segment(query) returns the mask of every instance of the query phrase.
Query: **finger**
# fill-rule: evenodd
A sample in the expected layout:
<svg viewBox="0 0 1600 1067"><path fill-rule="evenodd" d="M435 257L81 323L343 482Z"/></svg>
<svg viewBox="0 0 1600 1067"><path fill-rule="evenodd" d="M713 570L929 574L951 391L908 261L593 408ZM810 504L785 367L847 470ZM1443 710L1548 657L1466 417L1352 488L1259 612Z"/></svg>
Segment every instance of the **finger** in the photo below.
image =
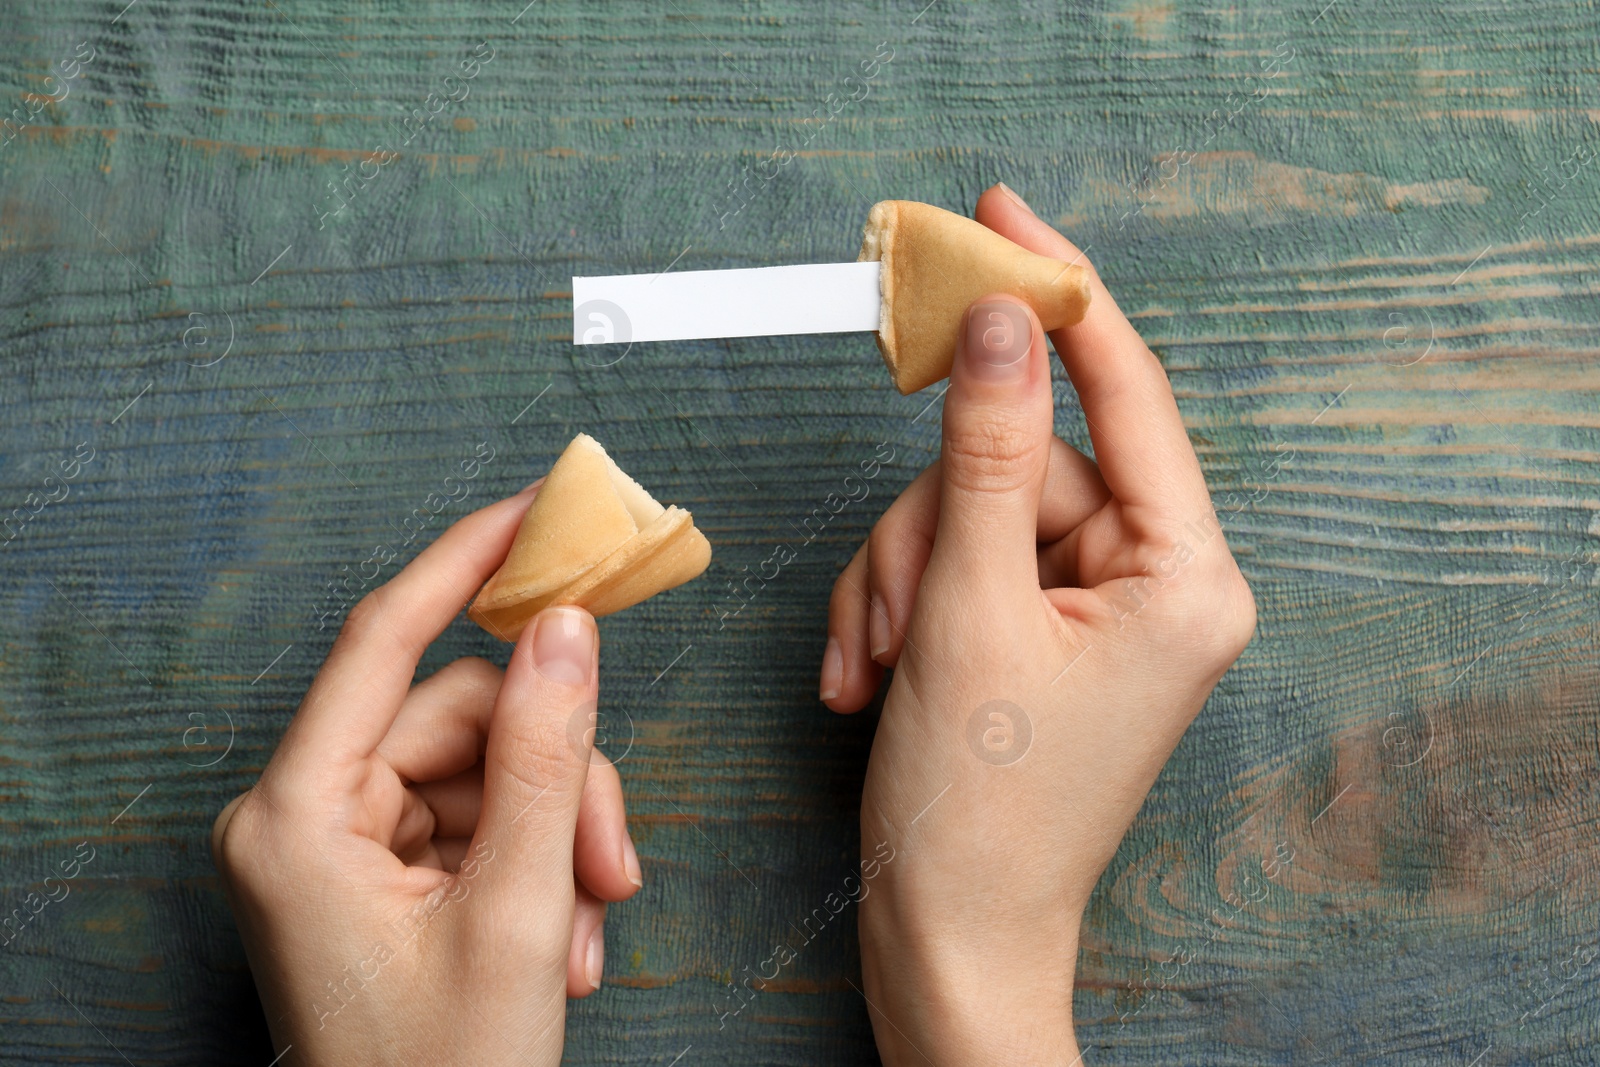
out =
<svg viewBox="0 0 1600 1067"><path fill-rule="evenodd" d="M1111 493L1094 461L1058 437L1052 436L1044 489L1040 500L1036 540L1041 543L1050 543L1065 537L1102 509L1111 498Z"/></svg>
<svg viewBox="0 0 1600 1067"><path fill-rule="evenodd" d="M447 869L438 849L437 844L437 839L431 839L425 842L412 856L402 858L407 868L425 868L442 872Z"/></svg>
<svg viewBox="0 0 1600 1067"><path fill-rule="evenodd" d="M624 901L634 895L643 884L639 860L626 826L625 803L619 774L607 758L597 750L588 771L582 795L574 844L573 867L579 882L599 899L612 902Z"/></svg>
<svg viewBox="0 0 1600 1067"><path fill-rule="evenodd" d="M433 781L416 783L408 788L434 813L434 835L471 838L480 819L483 789L483 770L480 764L448 778Z"/></svg>
<svg viewBox="0 0 1600 1067"><path fill-rule="evenodd" d="M892 667L898 662L916 598L917 590L932 548L939 512L940 466L936 463L922 471L882 515L871 531L868 543L871 612L869 622L872 658L883 666Z"/></svg>
<svg viewBox="0 0 1600 1067"><path fill-rule="evenodd" d="M957 341L957 353L944 403L939 516L928 571L980 598L973 610L990 609L1027 589L1037 590L1036 536L1039 507L1053 435L1050 383L1043 333L1032 310L1014 297L993 293L969 307Z"/></svg>
<svg viewBox="0 0 1600 1067"><path fill-rule="evenodd" d="M459 849L465 852L478 825L478 813L483 805L483 768L476 767L437 782L419 782L406 788L394 834L388 847L407 867L439 867L443 870L453 870L461 864L459 853L454 854L454 865L450 865L450 854L440 847L440 841L459 841Z"/></svg>
<svg viewBox="0 0 1600 1067"><path fill-rule="evenodd" d="M575 887L576 901L572 925L571 949L568 962L567 993L569 998L580 999L589 995L599 988L603 975L604 947L603 925L606 905L579 884Z"/></svg>
<svg viewBox="0 0 1600 1067"><path fill-rule="evenodd" d="M377 753L407 782L428 782L449 778L475 765L481 757L487 740L488 727L504 671L478 656L455 660L410 689L389 732L378 745Z"/></svg>
<svg viewBox="0 0 1600 1067"><path fill-rule="evenodd" d="M920 582L930 554L939 511L940 471L938 461L919 474L877 521L869 541L871 595L885 606L887 649L873 657L884 666L893 667L901 654ZM1052 435L1048 464L1037 517L1036 541L1045 544L1061 541L1104 506L1110 495L1093 462L1065 442Z"/></svg>
<svg viewBox="0 0 1600 1067"><path fill-rule="evenodd" d="M882 678L882 668L871 659L869 645L868 546L863 543L836 580L830 599L829 614L829 636L824 651L819 684L819 699L837 713L854 713L866 705L877 691Z"/></svg>
<svg viewBox="0 0 1600 1067"><path fill-rule="evenodd" d="M439 866L437 855L432 848L437 827L434 813L428 804L413 790L401 788L400 793L400 809L393 828L385 840L381 831L375 839L389 849L406 866Z"/></svg>
<svg viewBox="0 0 1600 1067"><path fill-rule="evenodd" d="M1018 244L1037 253L1090 268L1092 298L1081 322L1052 332L1051 338L1079 395L1087 419L1097 462L1107 483L1120 501L1167 516L1192 517L1208 500L1198 460L1189 441L1165 371L1122 312L1084 254L1007 191L996 186L983 193L974 214L980 222Z"/></svg>
<svg viewBox="0 0 1600 1067"><path fill-rule="evenodd" d="M537 485L457 521L390 581L368 593L350 611L328 657L284 737L279 750L289 762L313 761L324 767L344 766L371 755L391 728L409 688L421 655L500 565L537 490Z"/></svg>
<svg viewBox="0 0 1600 1067"><path fill-rule="evenodd" d="M471 842L470 836L458 836L454 837L436 837L433 842L435 854L440 864L440 869L453 873L459 871Z"/></svg>
<svg viewBox="0 0 1600 1067"><path fill-rule="evenodd" d="M250 793L247 791L235 797L225 806L214 821L211 836L211 849L214 864L221 870L222 848L222 841L231 820L242 803L249 797Z"/></svg>
<svg viewBox="0 0 1600 1067"><path fill-rule="evenodd" d="M1057 541L1040 547L1038 555L1038 573L1041 590L1081 586L1081 573L1079 555L1084 529L1079 527Z"/></svg>
<svg viewBox="0 0 1600 1067"><path fill-rule="evenodd" d="M569 899L576 823L593 753L592 715L597 699L598 636L593 618L580 608L565 606L544 609L525 630L515 646L491 719L485 756L483 804L474 842L491 847L496 859L482 876L488 929L499 921L515 927L525 923L528 901L555 902Z"/></svg>

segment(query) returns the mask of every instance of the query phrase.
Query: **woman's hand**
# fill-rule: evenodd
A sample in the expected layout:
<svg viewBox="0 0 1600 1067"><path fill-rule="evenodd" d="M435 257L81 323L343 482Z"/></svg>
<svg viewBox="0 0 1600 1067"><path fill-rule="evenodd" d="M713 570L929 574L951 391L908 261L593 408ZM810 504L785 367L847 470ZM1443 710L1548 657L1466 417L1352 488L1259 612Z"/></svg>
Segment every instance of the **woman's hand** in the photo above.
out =
<svg viewBox="0 0 1600 1067"><path fill-rule="evenodd" d="M458 521L396 577L357 603L257 786L228 805L215 822L212 843L277 1046L299 1064L557 1064L562 1056L565 998L585 996L601 983L604 902L628 899L641 883L638 859L626 829L619 775L592 747L599 647L594 620L579 608L550 608L525 630L504 673L483 659L459 659L412 687L419 658L505 557L537 486Z"/></svg>
<svg viewBox="0 0 1600 1067"><path fill-rule="evenodd" d="M1046 341L1030 308L1005 295L990 296L970 309L944 405L942 455L886 512L834 586L820 695L836 711L853 712L871 700L886 666L896 668L873 745L861 806L862 855L878 872L860 914L865 989L880 1050L887 1064L1074 1063L1071 1007L1079 922L1089 895L1177 741L1254 631L1254 601L1225 544L1165 373L1096 276L1087 318L1051 335L1083 405L1096 458L1093 462L1055 437ZM979 199L977 220L1025 247L1062 260L1082 262L1082 255L1002 186Z"/></svg>

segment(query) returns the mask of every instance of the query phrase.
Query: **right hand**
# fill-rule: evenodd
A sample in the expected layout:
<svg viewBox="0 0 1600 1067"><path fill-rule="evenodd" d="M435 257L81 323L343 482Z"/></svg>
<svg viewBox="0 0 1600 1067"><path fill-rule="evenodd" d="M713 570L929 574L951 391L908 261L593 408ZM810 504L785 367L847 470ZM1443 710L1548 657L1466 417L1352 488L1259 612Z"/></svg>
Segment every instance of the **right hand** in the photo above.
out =
<svg viewBox="0 0 1600 1067"><path fill-rule="evenodd" d="M1082 402L1095 452L1093 461L1055 437L1045 336L1029 307L1000 293L970 308L944 403L942 456L891 505L834 586L822 697L836 712L854 712L871 700L885 666L895 668L872 748L861 807L863 874L876 873L860 911L864 985L880 1050L886 1064L1074 1063L1071 1013L1079 922L1094 886L1182 733L1254 633L1254 601L1225 544L1165 373L1096 276L1087 317L1051 335ZM977 219L1026 248L1065 261L1083 262L1080 252L1004 190L991 188L978 203Z"/></svg>

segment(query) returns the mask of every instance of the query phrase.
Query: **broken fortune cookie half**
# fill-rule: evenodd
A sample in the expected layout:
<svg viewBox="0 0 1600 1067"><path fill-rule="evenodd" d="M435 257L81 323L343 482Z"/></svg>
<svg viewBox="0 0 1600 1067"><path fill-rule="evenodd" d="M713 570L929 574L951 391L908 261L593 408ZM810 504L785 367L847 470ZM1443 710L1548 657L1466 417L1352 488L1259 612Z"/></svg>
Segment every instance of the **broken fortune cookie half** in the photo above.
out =
<svg viewBox="0 0 1600 1067"><path fill-rule="evenodd" d="M524 518L503 566L489 579L468 611L469 618L500 639L513 643L530 620L548 605L569 604L584 608L596 617L614 613L699 576L709 564L712 547L694 524L690 513L675 506L664 506L618 467L596 440L580 432L555 462Z"/></svg>
<svg viewBox="0 0 1600 1067"><path fill-rule="evenodd" d="M900 393L909 394L948 377L953 366L958 335L966 309L974 301L992 292L1008 292L1031 306L1046 331L1080 322L1091 299L1088 269L1031 252L976 221L937 207L915 201L891 200L876 203L869 212L858 261L880 261L881 314L877 339L880 352Z"/></svg>

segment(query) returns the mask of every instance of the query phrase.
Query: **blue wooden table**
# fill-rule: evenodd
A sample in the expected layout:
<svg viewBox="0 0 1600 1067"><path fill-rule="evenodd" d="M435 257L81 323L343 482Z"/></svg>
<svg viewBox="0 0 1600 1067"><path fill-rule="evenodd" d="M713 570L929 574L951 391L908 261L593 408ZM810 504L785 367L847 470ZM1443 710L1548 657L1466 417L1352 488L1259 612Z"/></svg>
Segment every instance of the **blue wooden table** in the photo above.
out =
<svg viewBox="0 0 1600 1067"><path fill-rule="evenodd" d="M10 7L0 51L0 405L0 910L28 917L0 953L0 1063L268 1064L273 1055L206 843L212 816L259 774L343 617L332 587L397 538L407 559L460 515L537 477L576 431L591 432L658 498L690 507L716 552L702 580L603 623L602 680L647 888L608 918L607 988L571 1011L570 1062L810 1064L873 1061L851 912L844 913L755 1004L729 1016L725 988L854 869L859 788L875 715L838 719L814 701L829 584L876 516L938 449L938 391L899 397L865 335L637 345L619 364L570 344L570 276L852 259L871 202L908 197L967 212L983 187L1002 178L1085 248L1168 369L1227 532L1260 604L1260 634L1182 743L1098 889L1084 933L1075 1004L1087 1064L1583 1064L1600 1035L1596 545L1600 545L1599 9L1591 2L1088 2L428 2L69 0ZM884 444L894 459L755 599L729 615L729 587ZM423 665L505 650L460 620ZM465 498L439 501L444 479L482 448L493 452ZM1088 448L1075 395L1058 373L1059 433ZM1260 900L1238 896L1239 873L1266 860L1274 874ZM70 870L65 893L34 914L27 895Z"/></svg>

